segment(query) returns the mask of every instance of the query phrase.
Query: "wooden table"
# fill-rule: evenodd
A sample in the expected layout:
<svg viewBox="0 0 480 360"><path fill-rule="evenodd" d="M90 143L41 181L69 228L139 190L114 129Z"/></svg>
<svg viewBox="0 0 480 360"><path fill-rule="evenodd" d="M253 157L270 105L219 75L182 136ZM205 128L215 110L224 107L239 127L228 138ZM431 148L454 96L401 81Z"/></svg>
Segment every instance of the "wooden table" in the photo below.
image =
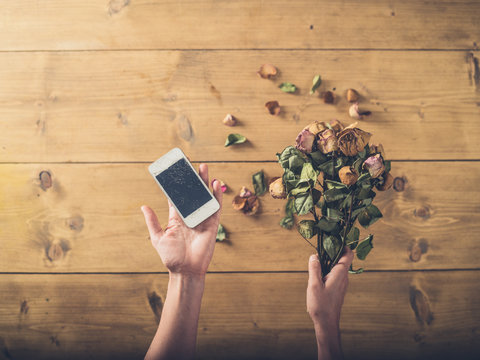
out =
<svg viewBox="0 0 480 360"><path fill-rule="evenodd" d="M362 96L361 106L373 112L359 126L374 133L373 141L383 143L402 186L378 195L377 203L385 217L372 227L375 248L364 263L354 261L367 272L351 277L341 321L343 345L347 359L477 358L480 353L479 241L480 231L480 73L478 64L480 37L480 1L304 1L185 1L99 0L45 1L22 0L0 3L0 359L125 359L142 358L155 331L166 293L167 274L150 243L139 206L149 203L165 223L167 214L165 198L146 170L147 165L175 145L181 147L196 164L208 161L211 175L229 184L221 221L229 233L229 242L218 243L208 278L199 327L198 356L202 359L313 359L316 351L312 324L305 310L306 269L310 250L297 233L278 226L285 202L261 197L262 213L255 217L241 216L229 204L242 185L251 185L251 175L262 168L269 177L282 173L274 154L293 142L299 130L313 120L348 119L344 90L355 87ZM241 123L234 130L248 137L248 144L224 149L224 140L231 130L221 123L227 112L236 115ZM323 75L322 91L333 90L339 101L333 106L308 93L314 74ZM281 72L275 81L260 79L255 72L263 62L275 64ZM265 113L264 102L277 99L284 109L278 118ZM284 94L277 87L282 80L295 83L300 89L296 95Z"/></svg>

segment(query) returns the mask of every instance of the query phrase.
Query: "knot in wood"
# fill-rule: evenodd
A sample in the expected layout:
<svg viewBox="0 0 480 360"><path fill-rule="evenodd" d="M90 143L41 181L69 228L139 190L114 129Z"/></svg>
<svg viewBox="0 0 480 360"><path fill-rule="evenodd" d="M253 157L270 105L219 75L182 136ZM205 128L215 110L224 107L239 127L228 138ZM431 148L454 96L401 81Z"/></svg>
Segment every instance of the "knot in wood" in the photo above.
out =
<svg viewBox="0 0 480 360"><path fill-rule="evenodd" d="M398 192L400 192L404 191L405 187L405 182L406 182L404 178L402 177L397 177L394 179L393 186L394 190Z"/></svg>

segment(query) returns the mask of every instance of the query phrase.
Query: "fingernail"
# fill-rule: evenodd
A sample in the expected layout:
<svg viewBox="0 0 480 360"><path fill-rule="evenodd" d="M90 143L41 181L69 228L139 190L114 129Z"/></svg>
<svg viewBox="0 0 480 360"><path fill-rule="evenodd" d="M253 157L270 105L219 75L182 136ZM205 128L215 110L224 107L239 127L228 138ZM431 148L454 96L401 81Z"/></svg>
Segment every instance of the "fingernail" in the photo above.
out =
<svg viewBox="0 0 480 360"><path fill-rule="evenodd" d="M316 254L312 254L309 259L310 262L317 261L318 261L318 258Z"/></svg>

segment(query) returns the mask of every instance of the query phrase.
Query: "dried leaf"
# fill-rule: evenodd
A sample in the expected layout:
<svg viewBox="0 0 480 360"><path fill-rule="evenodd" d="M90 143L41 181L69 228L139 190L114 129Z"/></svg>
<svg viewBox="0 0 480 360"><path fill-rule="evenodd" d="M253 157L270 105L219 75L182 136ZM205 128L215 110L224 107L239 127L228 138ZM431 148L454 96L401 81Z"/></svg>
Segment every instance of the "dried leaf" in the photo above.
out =
<svg viewBox="0 0 480 360"><path fill-rule="evenodd" d="M361 242L360 243L356 249L357 258L361 260L365 260L366 257L373 247L373 242L372 244L373 239L373 235L371 234Z"/></svg>
<svg viewBox="0 0 480 360"><path fill-rule="evenodd" d="M222 241L226 239L226 232L222 224L219 224L216 237L216 241Z"/></svg>
<svg viewBox="0 0 480 360"><path fill-rule="evenodd" d="M280 224L283 228L290 229L292 228L294 224L294 220L293 216L285 216L285 217L281 219Z"/></svg>
<svg viewBox="0 0 480 360"><path fill-rule="evenodd" d="M267 190L267 188L265 184L265 179L263 170L262 170L258 172L254 174L253 173L252 180L253 184L255 193L256 196L263 195Z"/></svg>
<svg viewBox="0 0 480 360"><path fill-rule="evenodd" d="M316 233L316 228L314 227L315 223L313 220L303 220L299 222L298 227L298 231L305 239L309 239L313 237Z"/></svg>
<svg viewBox="0 0 480 360"><path fill-rule="evenodd" d="M247 140L246 137L240 134L229 134L227 138L225 143L225 147L232 145L243 143Z"/></svg>
<svg viewBox="0 0 480 360"><path fill-rule="evenodd" d="M296 87L293 83L285 82L281 84L280 85L279 87L283 92L292 93L296 92L297 88Z"/></svg>
<svg viewBox="0 0 480 360"><path fill-rule="evenodd" d="M263 64L257 72L257 74L261 77L265 79L269 79L276 76L277 74L277 69L274 65L270 64Z"/></svg>
<svg viewBox="0 0 480 360"><path fill-rule="evenodd" d="M347 92L346 97L348 102L357 102L359 99L359 95L357 91L353 89L348 89Z"/></svg>
<svg viewBox="0 0 480 360"><path fill-rule="evenodd" d="M322 82L321 76L320 75L316 75L313 79L312 83L312 87L310 91L310 94L314 94L314 92L318 89Z"/></svg>

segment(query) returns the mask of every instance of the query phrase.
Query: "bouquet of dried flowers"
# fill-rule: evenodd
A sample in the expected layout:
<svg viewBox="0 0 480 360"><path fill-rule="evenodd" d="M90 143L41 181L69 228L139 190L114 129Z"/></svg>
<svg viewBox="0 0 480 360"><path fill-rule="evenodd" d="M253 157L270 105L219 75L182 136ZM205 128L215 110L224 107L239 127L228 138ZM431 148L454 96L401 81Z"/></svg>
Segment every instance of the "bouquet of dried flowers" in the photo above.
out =
<svg viewBox="0 0 480 360"><path fill-rule="evenodd" d="M300 220L296 225L300 235L316 249L324 275L330 272L341 256L344 246L348 246L355 251L358 259L364 260L373 247L371 234L361 241L359 239L360 231L355 225L357 220L366 229L382 217L381 211L372 203L376 194L374 189L381 191L387 190L392 186L393 178L390 172L391 164L385 157L382 145L369 145L371 134L358 128L356 123L344 127L339 121L335 120L329 123L315 121L303 129L297 137L295 146L289 146L276 156L284 171L283 176L272 180L269 186L270 195L277 199L287 199L285 207L285 217L279 222L282 227L290 229L295 225L295 215L313 215L313 219ZM354 270L350 268L351 272L360 273L364 269ZM309 240L316 236L316 246Z"/></svg>

